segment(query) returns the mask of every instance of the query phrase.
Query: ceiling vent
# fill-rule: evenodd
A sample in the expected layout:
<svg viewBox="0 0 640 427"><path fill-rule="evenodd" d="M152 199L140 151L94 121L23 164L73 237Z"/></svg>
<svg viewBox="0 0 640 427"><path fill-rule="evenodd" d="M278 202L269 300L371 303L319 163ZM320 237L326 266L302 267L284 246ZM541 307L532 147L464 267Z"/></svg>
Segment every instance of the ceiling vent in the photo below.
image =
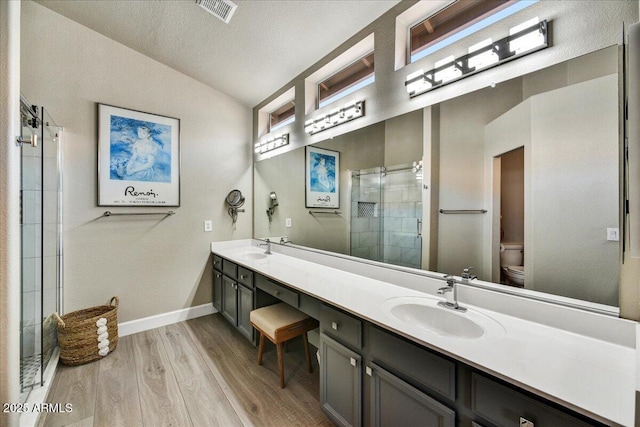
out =
<svg viewBox="0 0 640 427"><path fill-rule="evenodd" d="M196 4L197 4L205 10L218 18L228 24L236 9L238 5L228 0L196 0Z"/></svg>

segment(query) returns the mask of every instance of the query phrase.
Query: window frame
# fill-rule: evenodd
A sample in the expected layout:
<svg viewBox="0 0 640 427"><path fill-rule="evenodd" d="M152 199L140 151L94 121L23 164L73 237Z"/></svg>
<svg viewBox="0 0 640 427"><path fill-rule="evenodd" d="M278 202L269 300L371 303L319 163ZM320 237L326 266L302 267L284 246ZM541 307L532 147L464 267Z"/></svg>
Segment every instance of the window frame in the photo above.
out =
<svg viewBox="0 0 640 427"><path fill-rule="evenodd" d="M462 0L456 0L433 12L426 16L424 16L407 26L406 32L407 36L406 49L406 65L414 63L436 52L502 20L538 2L540 0L506 0L502 3L466 22L441 35L437 38L414 51L412 48L412 30L416 27L431 19ZM459 38L455 36L476 25L480 25L480 27ZM441 44L443 45L435 49L430 48ZM428 53L420 54L427 49ZM500 14L504 15L496 18Z"/></svg>
<svg viewBox="0 0 640 427"><path fill-rule="evenodd" d="M295 109L296 111L295 99L290 99L282 104L278 107L270 111L267 115L267 133L274 131L287 125L295 122ZM283 108L289 104L293 105L291 106L292 114L272 125L272 117L275 112ZM289 109L282 111L285 112L289 111Z"/></svg>
<svg viewBox="0 0 640 427"><path fill-rule="evenodd" d="M370 50L370 51L354 60L330 75L324 78L315 85L316 99L316 109L322 108L334 102L347 96L351 93L360 89L360 87L350 92L348 90L372 78L374 79L361 87L365 87L375 82L375 50ZM365 63L366 69L370 68L371 72L365 76L361 77L355 81L321 100L321 85L351 67L366 60L370 55L372 59L370 67ZM341 83L347 80L351 75L346 78L337 82ZM327 100L331 100L328 102L324 102Z"/></svg>

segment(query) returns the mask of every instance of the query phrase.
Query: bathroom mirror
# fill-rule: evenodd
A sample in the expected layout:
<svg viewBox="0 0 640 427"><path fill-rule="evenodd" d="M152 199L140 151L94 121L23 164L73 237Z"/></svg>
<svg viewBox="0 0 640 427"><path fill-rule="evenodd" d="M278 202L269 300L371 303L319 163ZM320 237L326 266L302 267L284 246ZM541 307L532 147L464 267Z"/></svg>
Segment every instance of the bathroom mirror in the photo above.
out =
<svg viewBox="0 0 640 427"><path fill-rule="evenodd" d="M314 144L317 147L340 152L341 210L305 209L305 151L303 147L254 164L254 237L279 241L282 236L298 245L400 266L460 275L465 267L472 266L474 275L519 293L518 288L587 301L605 310L618 306L620 274L620 227L619 46L614 46L514 79ZM274 190L281 201L270 222L264 214Z"/></svg>

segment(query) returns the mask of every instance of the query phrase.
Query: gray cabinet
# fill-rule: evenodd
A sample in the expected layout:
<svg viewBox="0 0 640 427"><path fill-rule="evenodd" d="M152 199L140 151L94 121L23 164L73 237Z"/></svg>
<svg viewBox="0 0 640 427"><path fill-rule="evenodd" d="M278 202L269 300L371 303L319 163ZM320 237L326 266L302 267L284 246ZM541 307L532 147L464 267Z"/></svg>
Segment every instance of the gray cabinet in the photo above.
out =
<svg viewBox="0 0 640 427"><path fill-rule="evenodd" d="M369 363L366 368L367 374L371 376L370 387L370 398L369 407L371 424L376 427L394 426L413 427L431 426L444 427L455 427L455 412L451 409L435 400L416 388L408 384L384 369L373 363Z"/></svg>
<svg viewBox="0 0 640 427"><path fill-rule="evenodd" d="M238 301L237 308L237 326L239 331L252 342L254 341L254 330L250 323L250 313L253 308L254 294L253 290L242 285L237 285L237 297Z"/></svg>
<svg viewBox="0 0 640 427"><path fill-rule="evenodd" d="M321 333L320 338L320 403L323 409L338 426L362 426L362 357L336 341Z"/></svg>
<svg viewBox="0 0 640 427"><path fill-rule="evenodd" d="M547 426L558 427L580 427L591 426L600 424L584 421L549 405L479 374L473 373L472 378L472 398L471 405L473 412L497 426L522 425L543 427Z"/></svg>
<svg viewBox="0 0 640 427"><path fill-rule="evenodd" d="M238 284L232 279L226 276L223 276L222 281L222 308L221 312L224 317L235 326L237 326L237 315L238 311L237 306L238 299L237 294Z"/></svg>
<svg viewBox="0 0 640 427"><path fill-rule="evenodd" d="M251 310L255 307L254 289L253 284L254 277L253 272L230 261L214 255L213 304L230 323L237 327L238 331L252 342L255 342L255 333L249 319Z"/></svg>
<svg viewBox="0 0 640 427"><path fill-rule="evenodd" d="M222 280L223 276L221 272L214 270L213 275L214 273L213 284L213 295L212 299L213 305L218 311L222 311L222 286L223 288Z"/></svg>

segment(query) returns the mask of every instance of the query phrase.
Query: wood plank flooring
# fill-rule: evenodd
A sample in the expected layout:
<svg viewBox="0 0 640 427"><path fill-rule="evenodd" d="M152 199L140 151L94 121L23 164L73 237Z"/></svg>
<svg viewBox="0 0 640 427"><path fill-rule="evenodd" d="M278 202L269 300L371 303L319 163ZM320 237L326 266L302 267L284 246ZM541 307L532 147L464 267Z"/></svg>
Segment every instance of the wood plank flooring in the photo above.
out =
<svg viewBox="0 0 640 427"><path fill-rule="evenodd" d="M322 410L318 401L319 386L318 367L314 356L314 374L307 373L302 343L294 339L284 356L286 389L280 389L275 351L265 353L262 366L256 365L257 350L219 314L215 314L120 338L117 349L105 359L77 367L59 366L51 387L48 403L72 403L73 411L65 413L42 413L38 427L70 426L74 427L131 426L149 427L166 426L184 427L217 426L333 426Z"/></svg>

